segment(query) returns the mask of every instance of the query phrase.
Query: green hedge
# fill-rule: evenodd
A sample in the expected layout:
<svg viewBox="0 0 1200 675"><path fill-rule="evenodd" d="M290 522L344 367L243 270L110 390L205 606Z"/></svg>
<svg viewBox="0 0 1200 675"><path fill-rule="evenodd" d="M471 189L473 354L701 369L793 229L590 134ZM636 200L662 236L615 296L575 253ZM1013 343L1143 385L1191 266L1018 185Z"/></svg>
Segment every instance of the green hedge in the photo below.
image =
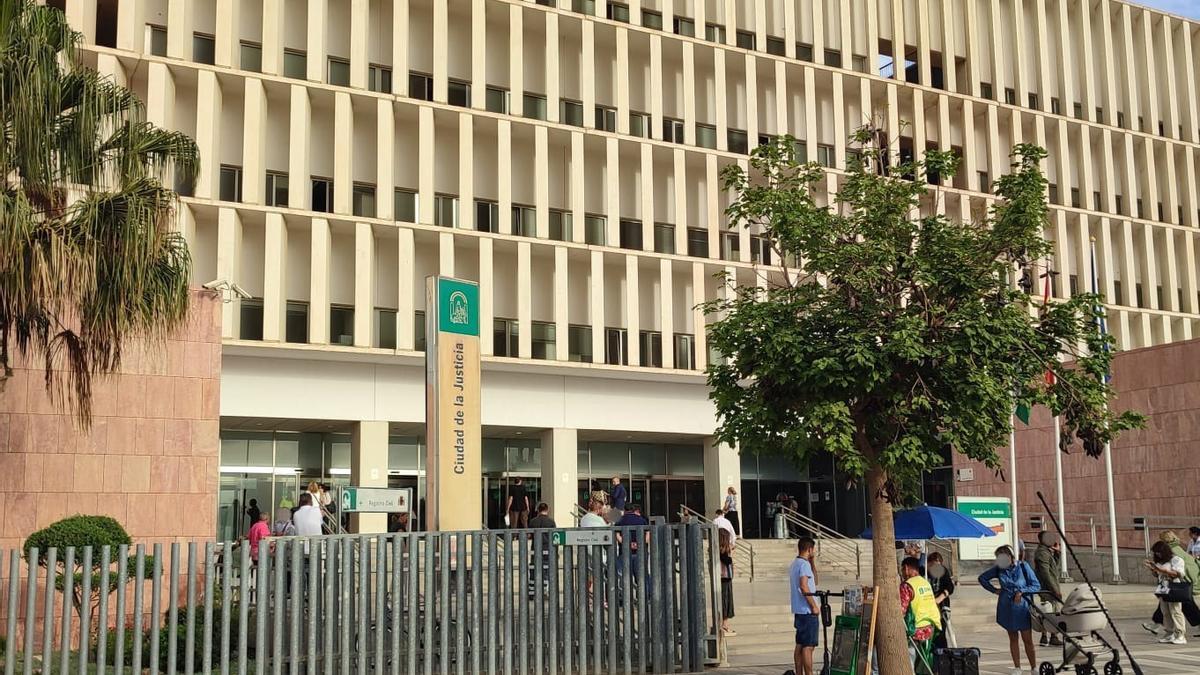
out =
<svg viewBox="0 0 1200 675"><path fill-rule="evenodd" d="M38 551L38 564L45 565L48 548L57 548L60 563L67 547L76 547L77 556L82 556L82 547L91 546L95 549L93 556L93 563L99 565L99 548L106 545L114 547L132 544L132 539L123 527L113 518L104 516L75 515L56 522L31 534L25 541L24 550L27 560L31 550L36 547Z"/></svg>

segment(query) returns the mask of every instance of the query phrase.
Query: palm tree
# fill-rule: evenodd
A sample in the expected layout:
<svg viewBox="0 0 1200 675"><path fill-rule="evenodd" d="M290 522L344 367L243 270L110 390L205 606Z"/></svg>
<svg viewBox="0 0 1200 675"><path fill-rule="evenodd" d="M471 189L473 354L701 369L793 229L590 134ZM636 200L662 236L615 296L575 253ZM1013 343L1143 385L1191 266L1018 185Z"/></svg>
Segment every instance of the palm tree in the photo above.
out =
<svg viewBox="0 0 1200 675"><path fill-rule="evenodd" d="M93 376L111 373L120 365L123 347L132 339L160 339L181 325L187 315L190 260L184 239L172 227L178 194L163 184L173 179L190 185L200 163L195 144L187 135L158 128L145 120L142 106L134 93L80 63L76 52L82 36L70 28L62 11L26 0L0 0L0 175L4 175L0 201L0 391L11 376L15 358L43 364L46 386L57 406L70 411L82 426L90 425Z"/></svg>

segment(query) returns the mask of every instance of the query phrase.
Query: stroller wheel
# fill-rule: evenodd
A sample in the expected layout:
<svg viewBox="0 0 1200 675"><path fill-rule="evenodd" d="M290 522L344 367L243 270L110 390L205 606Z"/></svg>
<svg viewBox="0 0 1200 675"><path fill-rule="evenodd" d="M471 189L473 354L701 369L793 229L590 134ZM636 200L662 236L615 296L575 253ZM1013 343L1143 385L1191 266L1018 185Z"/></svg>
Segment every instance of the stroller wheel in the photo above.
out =
<svg viewBox="0 0 1200 675"><path fill-rule="evenodd" d="M1104 675L1122 675L1123 670L1119 662L1111 661L1104 665Z"/></svg>
<svg viewBox="0 0 1200 675"><path fill-rule="evenodd" d="M1038 675L1054 675L1056 671L1055 667L1052 663L1048 662L1042 662L1038 669Z"/></svg>

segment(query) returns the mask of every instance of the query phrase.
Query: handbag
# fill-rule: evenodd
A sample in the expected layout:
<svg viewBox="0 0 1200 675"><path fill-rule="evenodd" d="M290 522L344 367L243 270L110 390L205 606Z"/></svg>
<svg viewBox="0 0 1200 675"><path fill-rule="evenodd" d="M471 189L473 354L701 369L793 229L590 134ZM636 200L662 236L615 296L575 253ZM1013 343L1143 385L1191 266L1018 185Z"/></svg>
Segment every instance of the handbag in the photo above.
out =
<svg viewBox="0 0 1200 675"><path fill-rule="evenodd" d="M1185 581L1169 581L1167 587L1166 593L1155 593L1159 598L1166 602L1175 603L1182 603L1192 598L1192 583Z"/></svg>

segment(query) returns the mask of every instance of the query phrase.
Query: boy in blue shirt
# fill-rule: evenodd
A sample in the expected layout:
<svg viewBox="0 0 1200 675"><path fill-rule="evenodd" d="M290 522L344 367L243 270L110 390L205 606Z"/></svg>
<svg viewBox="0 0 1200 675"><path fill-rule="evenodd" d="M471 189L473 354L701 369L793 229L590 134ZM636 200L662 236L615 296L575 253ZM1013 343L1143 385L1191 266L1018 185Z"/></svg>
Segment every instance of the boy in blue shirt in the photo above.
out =
<svg viewBox="0 0 1200 675"><path fill-rule="evenodd" d="M798 540L798 555L789 568L789 583L791 599L791 608L794 615L795 638L794 663L796 675L814 675L813 652L818 643L819 621L820 612L817 600L813 595L817 590L812 565L815 549L815 543L813 539L805 537Z"/></svg>

